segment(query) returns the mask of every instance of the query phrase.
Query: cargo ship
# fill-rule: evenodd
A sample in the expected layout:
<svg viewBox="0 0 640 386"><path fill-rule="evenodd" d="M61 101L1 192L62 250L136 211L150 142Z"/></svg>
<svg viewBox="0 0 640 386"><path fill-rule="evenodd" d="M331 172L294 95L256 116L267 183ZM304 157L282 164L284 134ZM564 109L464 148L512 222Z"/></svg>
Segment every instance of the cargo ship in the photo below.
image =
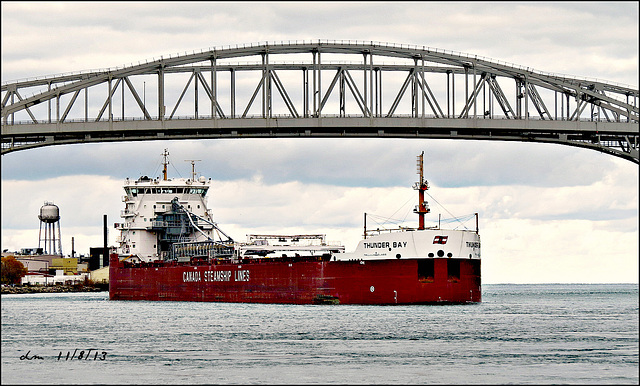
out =
<svg viewBox="0 0 640 386"><path fill-rule="evenodd" d="M325 234L250 234L244 242L236 241L221 230L207 206L207 196L212 180L196 176L194 160L190 178L167 178L168 153L166 148L163 154L163 176L155 178L143 177L125 181L123 201L126 208L120 213L125 222L114 224L120 232L116 253L110 254L110 300L187 301L297 304L347 304L370 305L447 304L481 303L481 259L477 212L475 216L475 229L446 229L425 225L425 215L431 212L424 195L429 186L423 174L423 153L419 155L417 165L419 180L413 187L418 193L418 203L412 211L418 215L418 227L367 230L366 213L363 237L353 252L346 252L343 245L327 242Z"/></svg>

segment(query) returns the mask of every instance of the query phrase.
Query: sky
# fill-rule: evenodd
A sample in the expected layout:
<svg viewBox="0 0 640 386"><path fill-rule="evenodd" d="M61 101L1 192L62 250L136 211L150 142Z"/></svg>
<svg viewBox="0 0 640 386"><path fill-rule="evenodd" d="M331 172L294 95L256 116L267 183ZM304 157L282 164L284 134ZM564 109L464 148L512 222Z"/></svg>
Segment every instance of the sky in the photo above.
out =
<svg viewBox="0 0 640 386"><path fill-rule="evenodd" d="M224 232L241 241L250 233L321 233L353 250L362 235L363 213L379 216L405 219L405 225L417 224L417 216L410 211L418 200L412 186L416 179L416 156L425 151L425 177L431 185L428 198L432 211L427 220L479 213L483 283L638 283L638 164L591 150L553 144L456 140L380 139L225 139L81 144L38 148L2 155L2 251L38 246L39 210L46 200L60 207L63 252L69 256L73 236L76 254L88 254L90 247L101 247L103 214L110 225L121 220L123 179L160 175L161 153L167 148L170 154L169 176L189 177L191 159L198 159L197 172L214 180L207 203ZM228 45L314 39L374 41L425 46L478 55L547 72L605 80L638 88L638 2L158 2L2 2L2 82L32 77L122 66L165 55ZM110 227L110 245L115 245L116 232Z"/></svg>

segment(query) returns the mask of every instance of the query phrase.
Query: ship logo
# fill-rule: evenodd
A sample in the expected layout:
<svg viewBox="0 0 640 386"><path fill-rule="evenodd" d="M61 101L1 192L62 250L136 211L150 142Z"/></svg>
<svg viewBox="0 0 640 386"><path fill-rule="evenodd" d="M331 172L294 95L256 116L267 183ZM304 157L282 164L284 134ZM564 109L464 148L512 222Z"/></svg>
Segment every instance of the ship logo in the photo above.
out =
<svg viewBox="0 0 640 386"><path fill-rule="evenodd" d="M446 244L448 237L449 236L435 236L433 242L433 244Z"/></svg>

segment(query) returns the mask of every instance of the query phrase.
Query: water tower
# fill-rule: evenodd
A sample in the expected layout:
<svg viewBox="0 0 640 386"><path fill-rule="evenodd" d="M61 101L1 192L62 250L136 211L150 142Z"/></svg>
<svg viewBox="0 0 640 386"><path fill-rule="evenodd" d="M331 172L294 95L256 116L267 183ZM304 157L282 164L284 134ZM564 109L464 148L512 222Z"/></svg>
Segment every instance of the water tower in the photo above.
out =
<svg viewBox="0 0 640 386"><path fill-rule="evenodd" d="M46 254L63 256L61 244L60 219L59 210L58 206L46 201L40 209L40 213L38 217L40 221L39 243L38 247L41 248L41 243L44 253ZM44 236L43 233L43 228L44 230Z"/></svg>

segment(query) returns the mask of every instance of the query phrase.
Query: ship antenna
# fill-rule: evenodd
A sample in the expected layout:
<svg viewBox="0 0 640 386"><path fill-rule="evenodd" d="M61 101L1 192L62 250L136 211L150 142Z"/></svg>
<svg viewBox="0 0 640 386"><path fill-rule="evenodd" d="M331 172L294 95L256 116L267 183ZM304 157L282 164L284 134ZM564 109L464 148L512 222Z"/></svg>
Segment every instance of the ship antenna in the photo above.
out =
<svg viewBox="0 0 640 386"><path fill-rule="evenodd" d="M168 154L168 149L164 149L163 158L163 177L166 182L167 178L167 166L169 163L168 158L169 152Z"/></svg>
<svg viewBox="0 0 640 386"><path fill-rule="evenodd" d="M424 200L424 192L429 188L428 183L424 178L423 169L423 164L424 150L417 158L417 173L419 176L419 181L414 185L414 189L418 191L419 195L419 199L418 204L414 210L414 213L417 213L419 217L419 225L418 230L425 230L425 214L431 212L427 204Z"/></svg>
<svg viewBox="0 0 640 386"><path fill-rule="evenodd" d="M190 161L192 166L192 180L194 181L196 180L195 163L197 161L202 161L200 160L185 160L185 162L186 162Z"/></svg>

